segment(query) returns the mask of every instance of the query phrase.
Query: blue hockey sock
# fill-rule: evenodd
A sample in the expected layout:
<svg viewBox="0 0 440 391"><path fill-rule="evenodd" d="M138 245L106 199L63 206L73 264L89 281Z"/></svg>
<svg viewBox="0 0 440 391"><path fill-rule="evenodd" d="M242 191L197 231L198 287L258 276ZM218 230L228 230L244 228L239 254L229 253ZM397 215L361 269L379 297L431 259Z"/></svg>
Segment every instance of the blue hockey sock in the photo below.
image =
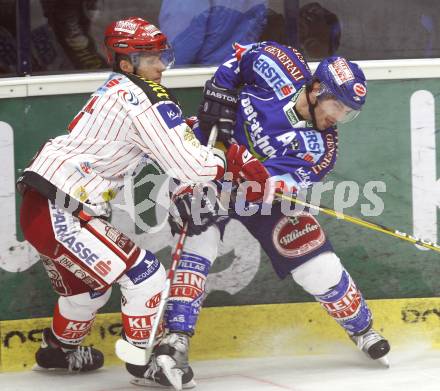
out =
<svg viewBox="0 0 440 391"><path fill-rule="evenodd" d="M340 282L323 295L316 295L315 297L332 317L350 334L360 334L369 328L371 324L372 318L371 312L366 303L361 292L357 288L348 272L344 270Z"/></svg>
<svg viewBox="0 0 440 391"><path fill-rule="evenodd" d="M184 332L190 335L194 334L195 325L197 321L204 297L206 279L212 263L207 259L193 253L183 252L171 289L170 297L165 315L166 322L165 327L174 332Z"/></svg>

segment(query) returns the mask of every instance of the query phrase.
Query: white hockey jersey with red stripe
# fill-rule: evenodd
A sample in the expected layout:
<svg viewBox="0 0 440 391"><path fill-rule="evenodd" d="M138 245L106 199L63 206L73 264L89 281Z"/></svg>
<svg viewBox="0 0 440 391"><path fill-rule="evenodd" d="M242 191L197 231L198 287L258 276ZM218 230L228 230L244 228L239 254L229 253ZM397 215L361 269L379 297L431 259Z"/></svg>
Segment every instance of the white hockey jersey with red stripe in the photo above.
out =
<svg viewBox="0 0 440 391"><path fill-rule="evenodd" d="M219 166L224 167L224 162L209 149L201 145L183 119L181 110L168 90L159 84L141 78L137 76L112 73L105 83L94 94L68 127L70 133L48 141L32 163L26 170L34 171L68 194L80 201L96 205L111 200L123 186L125 176L130 175L147 158L154 160L170 176L189 183L206 182L215 178Z"/></svg>

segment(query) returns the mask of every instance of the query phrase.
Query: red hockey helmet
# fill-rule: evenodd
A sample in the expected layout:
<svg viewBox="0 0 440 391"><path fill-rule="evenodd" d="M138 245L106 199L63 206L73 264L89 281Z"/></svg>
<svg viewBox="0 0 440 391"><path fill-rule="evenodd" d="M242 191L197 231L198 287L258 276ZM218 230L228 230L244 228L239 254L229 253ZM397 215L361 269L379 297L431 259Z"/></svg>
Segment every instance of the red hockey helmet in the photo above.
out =
<svg viewBox="0 0 440 391"><path fill-rule="evenodd" d="M138 53L153 54L160 55L162 61L166 67L171 66L174 61L173 51L168 43L166 35L161 32L157 27L141 18L135 17L130 18L113 22L106 28L104 41L107 51L107 56L109 64L113 64L115 57L115 53L124 54L128 56Z"/></svg>

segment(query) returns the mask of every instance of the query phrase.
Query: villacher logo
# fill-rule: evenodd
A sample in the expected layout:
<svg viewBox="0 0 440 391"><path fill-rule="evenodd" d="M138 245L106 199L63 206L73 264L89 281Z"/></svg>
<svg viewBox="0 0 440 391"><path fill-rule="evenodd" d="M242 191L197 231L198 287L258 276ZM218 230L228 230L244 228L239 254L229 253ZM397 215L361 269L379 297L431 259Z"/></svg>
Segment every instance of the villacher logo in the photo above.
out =
<svg viewBox="0 0 440 391"><path fill-rule="evenodd" d="M294 258L302 256L321 247L325 242L325 236L319 224L313 216L305 212L300 212L293 217L286 216L280 219L280 220L273 229L272 236L273 243L277 251L283 256L289 258Z"/></svg>

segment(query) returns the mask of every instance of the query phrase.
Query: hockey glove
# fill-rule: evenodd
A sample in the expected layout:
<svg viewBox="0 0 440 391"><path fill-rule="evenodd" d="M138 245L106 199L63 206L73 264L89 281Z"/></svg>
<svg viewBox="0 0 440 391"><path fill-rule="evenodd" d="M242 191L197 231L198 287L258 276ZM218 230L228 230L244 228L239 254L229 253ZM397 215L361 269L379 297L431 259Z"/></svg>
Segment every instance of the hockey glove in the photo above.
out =
<svg viewBox="0 0 440 391"><path fill-rule="evenodd" d="M246 200L250 202L257 202L262 200L264 194L267 181L269 179L270 175L264 165L251 154L244 145L232 144L229 148L226 154L227 166L227 170L232 173L232 180L238 182L249 182L246 193Z"/></svg>
<svg viewBox="0 0 440 391"><path fill-rule="evenodd" d="M193 116L185 118L185 122L194 132L195 127L198 126L198 118L196 116Z"/></svg>
<svg viewBox="0 0 440 391"><path fill-rule="evenodd" d="M219 129L218 140L223 142L229 144L232 136L236 118L236 111L238 100L237 91L226 89L216 85L212 79L205 82L204 97L198 111L199 125L202 130L208 134L210 133L213 126L217 124Z"/></svg>
<svg viewBox="0 0 440 391"><path fill-rule="evenodd" d="M200 186L202 185L191 186L183 184L178 186L171 194L171 203L168 220L173 236L180 233L185 221L188 225L187 235L190 236L198 235L207 230L212 225L226 216L227 214L225 210L220 216L219 211L221 207L218 201L216 188L212 185Z"/></svg>

